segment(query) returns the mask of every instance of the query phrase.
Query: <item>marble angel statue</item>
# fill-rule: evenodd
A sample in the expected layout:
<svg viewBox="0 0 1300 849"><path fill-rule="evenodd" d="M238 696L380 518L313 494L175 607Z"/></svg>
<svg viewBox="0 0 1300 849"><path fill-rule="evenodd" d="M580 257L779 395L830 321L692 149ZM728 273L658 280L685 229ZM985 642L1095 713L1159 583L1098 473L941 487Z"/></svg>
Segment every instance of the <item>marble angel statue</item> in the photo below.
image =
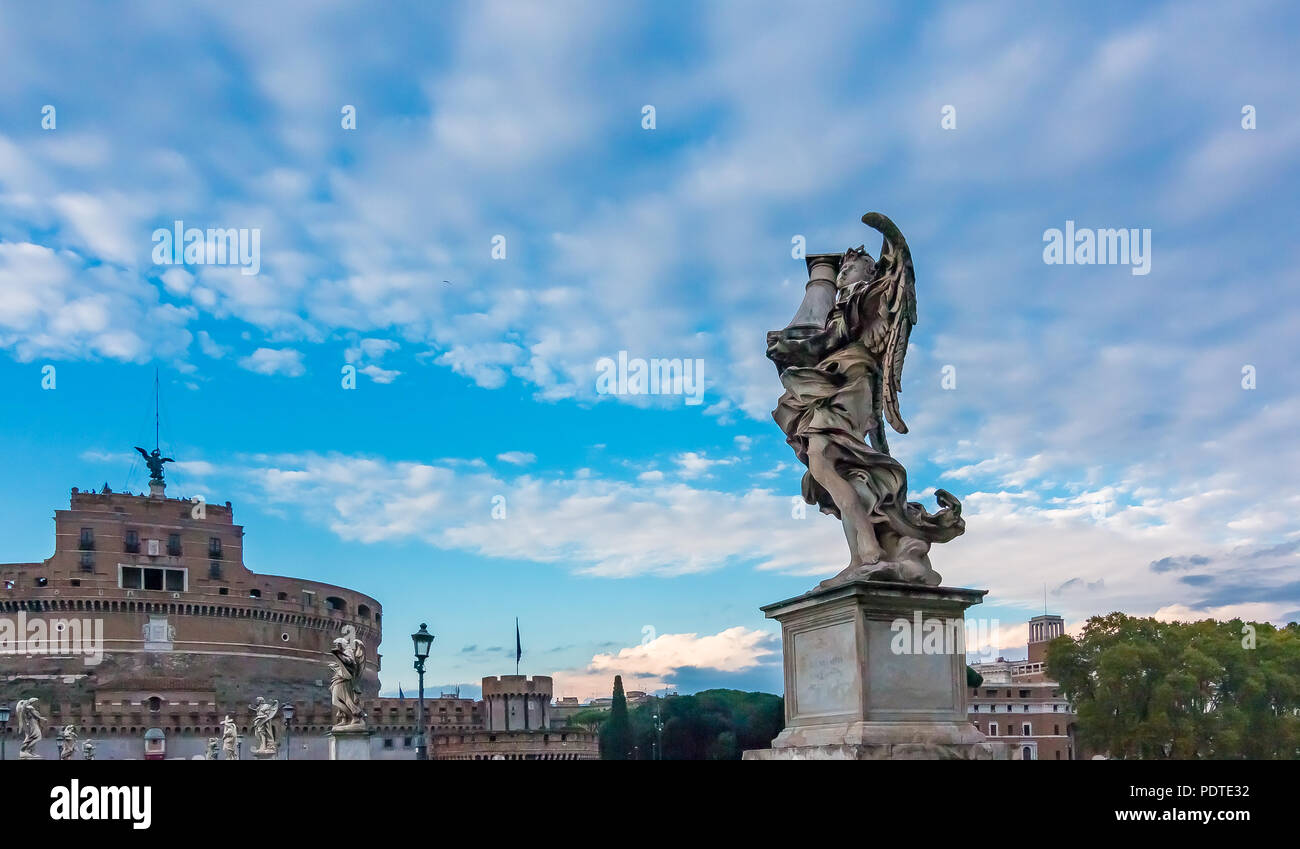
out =
<svg viewBox="0 0 1300 849"><path fill-rule="evenodd" d="M277 725L274 721L280 706L278 700L269 701L259 696L250 708L254 713L252 729L256 740L255 752L265 754L277 754L279 745Z"/></svg>
<svg viewBox="0 0 1300 849"><path fill-rule="evenodd" d="M939 586L942 577L931 568L928 553L932 543L949 541L964 532L960 501L943 489L934 491L940 510L931 514L920 503L908 502L907 470L890 454L885 423L902 435L909 431L899 410L902 372L910 334L917 321L914 269L908 246L895 224L880 213L869 213L861 220L884 235L879 258L875 260L860 246L842 254L808 257L811 274L804 301L789 327L768 333L767 355L775 364L785 390L772 414L798 459L808 468L801 485L804 501L841 520L850 552L850 564L822 587L863 579Z"/></svg>
<svg viewBox="0 0 1300 849"><path fill-rule="evenodd" d="M39 700L34 697L16 702L15 711L17 722L17 729L23 738L20 748L19 759L41 759L35 751L35 747L42 738L44 733L42 724L47 720L38 711Z"/></svg>
<svg viewBox="0 0 1300 849"><path fill-rule="evenodd" d="M331 702L335 710L335 731L358 731L366 729L365 716L361 703L362 681L366 660L364 643L356 637L356 627L350 624L342 627L343 636L334 640L331 652L338 662L328 664L332 674L330 685Z"/></svg>

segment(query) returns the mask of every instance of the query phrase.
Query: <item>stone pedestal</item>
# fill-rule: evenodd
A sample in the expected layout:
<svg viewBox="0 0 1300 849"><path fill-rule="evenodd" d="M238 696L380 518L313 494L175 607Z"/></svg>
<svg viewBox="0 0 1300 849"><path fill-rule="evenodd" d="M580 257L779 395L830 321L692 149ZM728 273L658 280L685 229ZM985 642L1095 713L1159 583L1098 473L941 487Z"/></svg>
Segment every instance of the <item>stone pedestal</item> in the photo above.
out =
<svg viewBox="0 0 1300 849"><path fill-rule="evenodd" d="M252 752L254 759L261 760L273 760L278 759L278 751L270 750L254 749Z"/></svg>
<svg viewBox="0 0 1300 849"><path fill-rule="evenodd" d="M828 759L1003 759L1009 756L1004 744L990 742L967 719L964 610L980 602L986 591L859 580L811 592L761 608L767 616L782 623L786 726L768 749L746 751L745 760Z"/></svg>
<svg viewBox="0 0 1300 849"><path fill-rule="evenodd" d="M329 760L371 760L371 748L370 743L371 733L367 730L359 731L329 731Z"/></svg>

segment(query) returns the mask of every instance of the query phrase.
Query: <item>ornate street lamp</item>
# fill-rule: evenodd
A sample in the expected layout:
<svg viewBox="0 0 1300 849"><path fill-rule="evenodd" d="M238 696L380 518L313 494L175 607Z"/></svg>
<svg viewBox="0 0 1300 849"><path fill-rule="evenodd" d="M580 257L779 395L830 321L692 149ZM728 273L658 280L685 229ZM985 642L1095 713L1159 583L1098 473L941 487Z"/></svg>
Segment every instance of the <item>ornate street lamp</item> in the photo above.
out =
<svg viewBox="0 0 1300 849"><path fill-rule="evenodd" d="M285 742L286 760L290 759L291 755L291 731L292 723L295 713L295 706L291 703L285 703L281 709L285 724Z"/></svg>
<svg viewBox="0 0 1300 849"><path fill-rule="evenodd" d="M427 631L426 623L422 623L418 631L411 635L413 639L415 659L414 667L419 677L419 685L418 732L416 738L416 760L428 760L428 755L424 714L424 680L425 662L430 652L435 637Z"/></svg>
<svg viewBox="0 0 1300 849"><path fill-rule="evenodd" d="M0 705L0 762L4 761L5 743L7 732L7 724L10 718L11 712L11 708L6 702Z"/></svg>

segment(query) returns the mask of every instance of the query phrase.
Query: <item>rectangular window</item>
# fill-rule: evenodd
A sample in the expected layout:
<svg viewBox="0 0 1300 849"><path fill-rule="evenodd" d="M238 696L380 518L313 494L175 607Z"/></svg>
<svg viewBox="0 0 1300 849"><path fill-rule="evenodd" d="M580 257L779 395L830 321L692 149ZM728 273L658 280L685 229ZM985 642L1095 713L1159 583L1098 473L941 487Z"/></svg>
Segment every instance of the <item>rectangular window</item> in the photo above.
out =
<svg viewBox="0 0 1300 849"><path fill-rule="evenodd" d="M169 556L181 556L182 552L181 538L179 533L173 533L168 535L168 547L167 552Z"/></svg>
<svg viewBox="0 0 1300 849"><path fill-rule="evenodd" d="M222 569L221 564L217 561L210 561L209 578L215 580L220 579L222 574Z"/></svg>
<svg viewBox="0 0 1300 849"><path fill-rule="evenodd" d="M1024 723L1022 727L1022 736L1032 736L1031 727L1030 723Z"/></svg>
<svg viewBox="0 0 1300 849"><path fill-rule="evenodd" d="M211 537L209 541L209 558L221 559L222 555L222 548L221 539L218 537Z"/></svg>
<svg viewBox="0 0 1300 849"><path fill-rule="evenodd" d="M92 528L80 528L80 535L79 546L81 550L94 550L94 533Z"/></svg>
<svg viewBox="0 0 1300 849"><path fill-rule="evenodd" d="M84 572L93 572L94 568L94 554L88 551L81 552L80 562L81 570Z"/></svg>
<svg viewBox="0 0 1300 849"><path fill-rule="evenodd" d="M132 529L125 532L124 548L127 553L139 553L140 547L138 531Z"/></svg>
<svg viewBox="0 0 1300 849"><path fill-rule="evenodd" d="M998 736L998 727L997 723L989 723L989 736Z"/></svg>
<svg viewBox="0 0 1300 849"><path fill-rule="evenodd" d="M139 589L157 591L182 592L186 590L186 570L179 568L160 568L120 566L120 587L127 589Z"/></svg>

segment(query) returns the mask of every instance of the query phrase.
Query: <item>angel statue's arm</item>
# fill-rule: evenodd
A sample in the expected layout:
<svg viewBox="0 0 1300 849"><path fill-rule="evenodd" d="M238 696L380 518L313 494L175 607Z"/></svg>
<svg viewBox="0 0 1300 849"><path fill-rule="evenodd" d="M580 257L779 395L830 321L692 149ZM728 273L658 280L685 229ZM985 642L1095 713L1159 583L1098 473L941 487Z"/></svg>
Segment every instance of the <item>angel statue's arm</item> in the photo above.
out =
<svg viewBox="0 0 1300 849"><path fill-rule="evenodd" d="M811 336L802 339L787 336L780 331L773 331L768 334L767 356L783 368L790 366L813 366L822 361L827 356L851 341L850 328L838 313L831 317L826 328Z"/></svg>

